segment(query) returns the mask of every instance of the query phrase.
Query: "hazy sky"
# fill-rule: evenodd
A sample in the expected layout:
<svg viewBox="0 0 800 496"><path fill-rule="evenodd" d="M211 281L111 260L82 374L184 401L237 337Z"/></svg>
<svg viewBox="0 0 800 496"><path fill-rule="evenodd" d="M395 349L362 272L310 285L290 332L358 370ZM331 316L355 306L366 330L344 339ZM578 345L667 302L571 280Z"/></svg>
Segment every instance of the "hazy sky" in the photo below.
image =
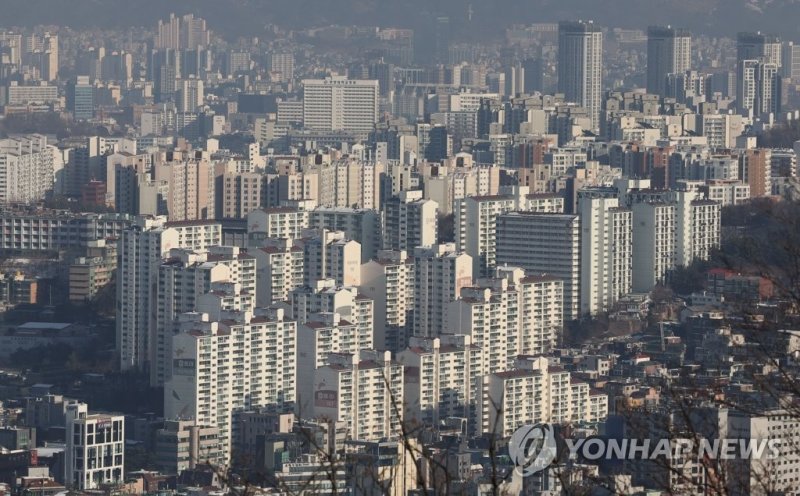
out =
<svg viewBox="0 0 800 496"><path fill-rule="evenodd" d="M606 26L645 27L649 24L670 23L686 27L697 33L733 34L741 30L759 30L782 35L785 39L796 39L799 33L797 20L800 16L800 3L796 0L645 0L134 0L2 0L3 12L0 22L3 26L45 24L61 24L75 27L102 26L149 25L173 11L178 13L193 12L207 18L211 26L226 37L258 34L264 24L273 23L296 27L328 23L351 24L372 24L411 27L418 26L425 16L447 15L460 24L466 22L467 6L471 4L475 14L469 30L487 36L499 36L503 27L515 22L553 21L570 18L592 19Z"/></svg>

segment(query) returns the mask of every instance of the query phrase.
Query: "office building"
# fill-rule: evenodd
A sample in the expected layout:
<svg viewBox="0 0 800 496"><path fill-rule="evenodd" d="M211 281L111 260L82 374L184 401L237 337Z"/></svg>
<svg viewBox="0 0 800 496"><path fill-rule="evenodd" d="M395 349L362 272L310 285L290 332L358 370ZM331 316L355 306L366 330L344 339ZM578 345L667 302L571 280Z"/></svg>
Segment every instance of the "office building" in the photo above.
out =
<svg viewBox="0 0 800 496"><path fill-rule="evenodd" d="M758 32L741 32L737 34L736 44L737 54L737 62L741 62L747 60L760 60L766 63L774 64L779 68L782 62L781 49L781 42L776 36L768 35Z"/></svg>
<svg viewBox="0 0 800 496"><path fill-rule="evenodd" d="M473 263L473 273L477 276L487 276L492 273L496 262L496 221L498 216L513 211L556 212L563 212L564 198L553 194L528 194L528 187L518 186L511 193L491 196L475 196L456 201L454 215L456 247L472 257Z"/></svg>
<svg viewBox="0 0 800 496"><path fill-rule="evenodd" d="M691 69L692 43L691 35L688 31L667 26L649 26L647 33L648 38L647 47L647 89L648 93L666 96L666 90L667 76L671 74L682 74Z"/></svg>
<svg viewBox="0 0 800 496"><path fill-rule="evenodd" d="M599 118L601 103L603 63L603 34L599 27L592 22L576 21L561 21L558 27L558 91L564 94L567 101L576 103L588 110L593 129L599 128Z"/></svg>
<svg viewBox="0 0 800 496"><path fill-rule="evenodd" d="M521 267L529 275L539 275L546 274L560 279L563 283L563 304L565 321L579 318L580 264L580 221L578 215L568 214L525 212L510 212L497 217L497 266L511 265Z"/></svg>
<svg viewBox="0 0 800 496"><path fill-rule="evenodd" d="M344 77L335 76L319 80L303 80L303 123L306 128L321 131L348 131L358 133L367 133L372 131L378 118L378 98L379 94L378 81L374 80L350 80Z"/></svg>
<svg viewBox="0 0 800 496"><path fill-rule="evenodd" d="M64 480L67 487L80 491L101 489L105 486L123 484L125 475L124 465L125 447L125 419L123 415L100 414L88 414L86 404L77 403L66 407L66 445L64 453Z"/></svg>
<svg viewBox="0 0 800 496"><path fill-rule="evenodd" d="M77 76L75 80L69 83L67 87L66 103L67 109L71 111L75 120L91 120L94 116L94 87L90 82L88 76Z"/></svg>
<svg viewBox="0 0 800 496"><path fill-rule="evenodd" d="M221 466L225 461L222 457L219 441L219 432L216 427L208 426L198 426L194 420L172 420L166 419L163 428L157 430L155 434L155 464L159 471L165 474L180 475L183 471L196 468L198 464L203 465Z"/></svg>

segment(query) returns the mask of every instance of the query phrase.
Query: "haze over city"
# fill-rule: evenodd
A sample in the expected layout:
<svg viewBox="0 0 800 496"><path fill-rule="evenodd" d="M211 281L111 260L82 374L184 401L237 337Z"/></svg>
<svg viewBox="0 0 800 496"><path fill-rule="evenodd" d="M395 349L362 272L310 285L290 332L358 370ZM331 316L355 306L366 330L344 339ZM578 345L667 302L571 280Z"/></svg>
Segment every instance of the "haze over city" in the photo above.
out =
<svg viewBox="0 0 800 496"><path fill-rule="evenodd" d="M359 1L283 0L5 0L0 19L0 496L123 495L193 496L330 495L787 495L800 493L800 363L800 33L796 0L509 0Z"/></svg>

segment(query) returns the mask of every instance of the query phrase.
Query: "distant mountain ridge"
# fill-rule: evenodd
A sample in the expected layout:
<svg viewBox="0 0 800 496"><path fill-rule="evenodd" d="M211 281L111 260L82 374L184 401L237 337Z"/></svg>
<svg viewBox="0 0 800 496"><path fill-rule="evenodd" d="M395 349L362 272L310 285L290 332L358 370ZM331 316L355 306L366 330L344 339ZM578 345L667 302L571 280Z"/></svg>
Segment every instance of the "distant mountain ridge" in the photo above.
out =
<svg viewBox="0 0 800 496"><path fill-rule="evenodd" d="M800 39L800 0L4 0L0 26L48 24L60 24L78 28L97 27L150 26L171 12L182 13L191 12L206 18L211 28L227 38L261 33L265 24L272 23L294 27L304 27L323 24L351 24L416 27L428 16L449 15L456 29L465 28L468 6L472 5L473 21L467 30L485 36L498 36L503 28L513 23L547 22L562 19L593 19L600 24L617 27L643 28L650 24L671 24L686 27L693 31L719 35L733 35L740 30L759 30L780 35L787 39Z"/></svg>

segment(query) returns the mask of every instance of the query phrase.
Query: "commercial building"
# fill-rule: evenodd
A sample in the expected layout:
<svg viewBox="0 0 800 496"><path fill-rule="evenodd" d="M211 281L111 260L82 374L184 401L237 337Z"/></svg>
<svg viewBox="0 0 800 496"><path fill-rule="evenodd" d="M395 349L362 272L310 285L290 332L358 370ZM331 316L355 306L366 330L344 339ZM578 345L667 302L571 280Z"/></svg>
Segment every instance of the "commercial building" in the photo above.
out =
<svg viewBox="0 0 800 496"><path fill-rule="evenodd" d="M68 405L66 416L66 443L64 461L64 478L66 486L78 491L100 489L104 486L124 483L125 417L121 415L101 414L88 414L86 404L79 404Z"/></svg>
<svg viewBox="0 0 800 496"><path fill-rule="evenodd" d="M599 128L599 119L602 91L603 59L603 34L599 27L592 22L576 21L561 21L558 28L558 92L564 93L566 101L577 103L588 110L593 129Z"/></svg>
<svg viewBox="0 0 800 496"><path fill-rule="evenodd" d="M193 469L199 464L206 464L214 466L219 466L225 462L219 445L218 428L209 426L199 426L192 420L165 420L163 428L156 431L155 438L155 463L159 471L166 474L179 475L185 470Z"/></svg>
<svg viewBox="0 0 800 496"><path fill-rule="evenodd" d="M498 267L509 265L521 267L529 275L538 275L545 274L556 277L563 282L563 307L565 320L573 320L579 318L580 264L580 220L578 215L553 213L521 212L510 212L497 217L496 263Z"/></svg>
<svg viewBox="0 0 800 496"><path fill-rule="evenodd" d="M321 131L349 131L359 133L368 133L373 130L374 126L378 119L379 84L377 80L353 80L338 76L317 80L308 79L302 81L303 91L303 123L306 128Z"/></svg>
<svg viewBox="0 0 800 496"><path fill-rule="evenodd" d="M649 26L647 33L648 38L647 45L647 92L666 97L667 75L672 74L682 74L691 69L692 41L691 35L688 31L667 26Z"/></svg>

